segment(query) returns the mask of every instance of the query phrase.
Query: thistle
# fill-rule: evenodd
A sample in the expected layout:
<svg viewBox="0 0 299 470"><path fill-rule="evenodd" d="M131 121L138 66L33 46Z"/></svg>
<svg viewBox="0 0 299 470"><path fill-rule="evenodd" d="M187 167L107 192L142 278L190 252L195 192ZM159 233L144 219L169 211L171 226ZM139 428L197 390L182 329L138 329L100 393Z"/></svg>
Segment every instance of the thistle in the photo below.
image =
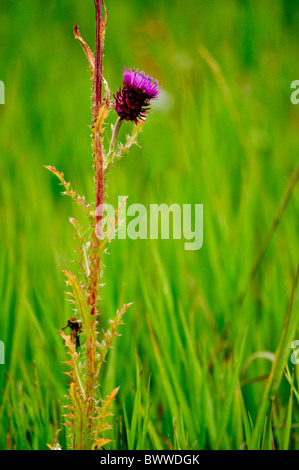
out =
<svg viewBox="0 0 299 470"><path fill-rule="evenodd" d="M133 121L136 125L139 120L145 118L149 110L150 101L158 96L159 92L158 81L141 71L129 68L128 70L124 69L123 78L123 88L118 91L116 96L114 95L115 100L114 107L121 120Z"/></svg>
<svg viewBox="0 0 299 470"><path fill-rule="evenodd" d="M111 428L107 420L111 414L109 410L119 388L114 389L107 398L103 399L100 395L98 384L98 376L114 337L118 335L118 328L123 322L123 316L130 304L124 305L109 322L109 328L100 335L97 330L98 318L101 313L99 304L100 296L103 254L107 249L107 245L118 228L118 223L121 207L116 212L116 225L109 231L103 232L106 177L111 166L135 144L145 122L145 117L149 110L150 100L159 95L158 82L145 74L134 69L125 70L123 76L123 88L114 95L115 102L111 104L109 86L103 75L103 48L107 15L104 0L94 0L96 21L96 37L95 56L81 36L77 24L74 29L75 38L81 43L89 63L93 80L92 95L92 142L94 167L95 199L93 203L88 203L72 189L71 184L65 180L64 174L51 166L46 167L57 177L64 188L63 194L69 196L84 214L86 222L84 227L74 218L70 219L80 246L78 250L81 269L77 276L68 271L64 271L69 298L76 313L62 330L69 329L69 334L60 331L70 358L66 363L69 367L70 386L68 390L65 420L67 431L69 448L75 450L99 449L109 442L104 433ZM108 143L108 152L104 149L103 130L105 120L112 107L119 116L111 131L111 139ZM118 131L123 120L134 122L132 134L126 137L126 142L116 145ZM52 449L60 449L57 432L53 444ZM81 336L84 340L81 345Z"/></svg>

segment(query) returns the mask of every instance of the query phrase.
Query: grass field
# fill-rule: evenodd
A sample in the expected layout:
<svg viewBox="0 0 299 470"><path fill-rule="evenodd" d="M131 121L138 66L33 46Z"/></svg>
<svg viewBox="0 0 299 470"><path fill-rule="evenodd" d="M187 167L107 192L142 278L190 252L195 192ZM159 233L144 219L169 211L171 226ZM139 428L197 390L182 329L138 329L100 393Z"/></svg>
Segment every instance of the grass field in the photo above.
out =
<svg viewBox="0 0 299 470"><path fill-rule="evenodd" d="M157 78L163 89L136 147L110 173L108 201L115 206L119 195L129 195L128 203L204 204L204 243L199 251L184 251L184 240L113 240L106 256L102 295L103 327L123 303L133 302L99 380L103 395L120 386L114 409L111 449L299 449L299 366L292 363L290 341L299 340L299 296L296 284L299 238L298 140L299 108L290 102L291 82L298 79L298 56L299 0L241 0L200 0L113 0L106 0L109 17L105 44L104 75L114 93L121 85L123 67L136 67ZM67 384L64 344L58 333L72 313L65 299L64 269L74 269L76 243L69 217L80 217L71 201L63 197L57 181L42 165L52 165L64 172L78 192L93 201L93 178L90 142L91 84L86 60L72 33L77 22L84 39L94 47L94 12L92 0L2 1L0 9L0 78L5 84L5 105L0 105L0 223L0 339L5 345L5 365L0 365L0 449L46 449L60 425ZM133 127L128 122L121 128L122 136ZM60 444L65 447L65 432L61 431Z"/></svg>

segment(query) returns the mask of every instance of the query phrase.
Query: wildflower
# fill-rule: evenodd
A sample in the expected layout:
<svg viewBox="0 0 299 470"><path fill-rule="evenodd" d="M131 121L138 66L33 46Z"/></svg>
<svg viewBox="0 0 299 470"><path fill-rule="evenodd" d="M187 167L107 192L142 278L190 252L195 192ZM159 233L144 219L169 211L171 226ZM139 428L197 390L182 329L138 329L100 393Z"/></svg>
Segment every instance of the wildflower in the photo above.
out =
<svg viewBox="0 0 299 470"><path fill-rule="evenodd" d="M114 94L115 101L113 105L118 115L121 120L133 121L136 125L139 119L144 119L149 110L150 100L157 98L160 92L158 81L147 75L144 72L129 68L128 70L124 69L123 78L123 87L117 92L116 97Z"/></svg>

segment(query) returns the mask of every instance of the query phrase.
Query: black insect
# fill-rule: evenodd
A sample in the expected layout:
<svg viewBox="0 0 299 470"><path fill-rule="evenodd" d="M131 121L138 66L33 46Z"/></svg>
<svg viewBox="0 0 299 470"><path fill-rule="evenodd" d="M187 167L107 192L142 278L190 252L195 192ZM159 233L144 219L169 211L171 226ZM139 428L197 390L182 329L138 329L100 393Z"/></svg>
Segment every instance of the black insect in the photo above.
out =
<svg viewBox="0 0 299 470"><path fill-rule="evenodd" d="M68 321L67 325L63 328L61 329L63 330L67 328L70 328L70 334L71 342L76 345L77 350L80 346L80 334L82 331L82 322L79 318L75 317L71 317Z"/></svg>

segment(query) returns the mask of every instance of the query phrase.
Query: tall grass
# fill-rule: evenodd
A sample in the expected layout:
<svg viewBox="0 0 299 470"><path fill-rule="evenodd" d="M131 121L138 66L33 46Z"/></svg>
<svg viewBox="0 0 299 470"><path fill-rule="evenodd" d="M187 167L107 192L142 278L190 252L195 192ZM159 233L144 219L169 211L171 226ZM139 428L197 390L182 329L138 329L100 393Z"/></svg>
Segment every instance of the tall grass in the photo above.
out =
<svg viewBox="0 0 299 470"><path fill-rule="evenodd" d="M119 305L135 300L126 317L125 335L119 338L100 377L103 397L119 384L111 448L200 449L278 448L298 449L298 366L291 363L290 341L298 338L298 291L295 286L298 258L298 228L299 198L298 185L294 184L288 202L268 242L252 279L250 274L270 231L297 164L299 152L298 139L299 109L290 103L290 84L296 78L298 17L296 1L227 1L224 10L217 1L107 1L109 20L105 48L105 73L113 90L119 86L119 64L135 65L160 79L165 93L140 138L142 149L133 149L128 159L113 170L107 201L115 204L119 195L130 194L128 203L204 203L204 246L197 252L185 252L182 240L114 240L106 257L103 295L104 327ZM55 1L49 3L22 1L21 6L5 0L0 12L1 78L6 84L6 104L0 108L1 150L0 216L2 220L0 270L0 340L5 342L6 364L0 366L0 448L45 449L61 421L61 407L68 378L63 375L64 347L58 333L72 313L62 294L64 287L63 269L70 268L75 244L67 218L78 215L70 202L60 196L56 181L51 180L42 165L48 163L64 169L65 175L81 193L92 199L93 184L88 124L90 120L89 77L82 51L74 44L72 29L78 18L87 42L93 44L93 15L89 2ZM207 50L221 71L221 82L199 51ZM223 82L231 95L225 100ZM123 126L120 133L128 133L128 127ZM239 302L245 288L246 296Z"/></svg>

